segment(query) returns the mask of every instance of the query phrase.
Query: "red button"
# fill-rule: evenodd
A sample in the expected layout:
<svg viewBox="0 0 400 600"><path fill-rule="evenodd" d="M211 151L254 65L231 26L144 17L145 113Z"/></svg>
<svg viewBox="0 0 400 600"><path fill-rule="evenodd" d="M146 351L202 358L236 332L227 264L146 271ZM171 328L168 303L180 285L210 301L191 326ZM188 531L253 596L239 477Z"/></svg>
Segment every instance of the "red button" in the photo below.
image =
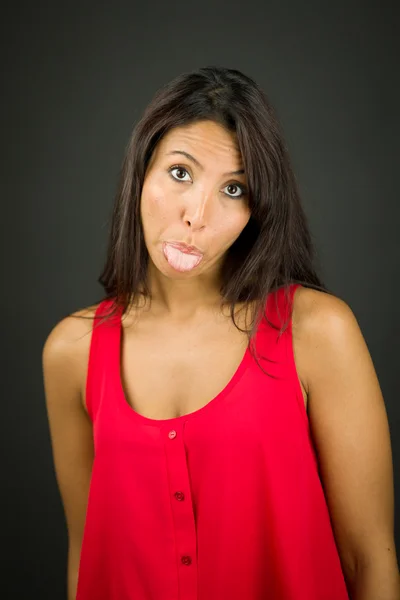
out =
<svg viewBox="0 0 400 600"><path fill-rule="evenodd" d="M181 558L181 562L185 565L190 565L192 561L190 556L182 556Z"/></svg>
<svg viewBox="0 0 400 600"><path fill-rule="evenodd" d="M184 496L185 497L183 492L175 492L175 494L174 495L176 499L180 501L184 500Z"/></svg>
<svg viewBox="0 0 400 600"><path fill-rule="evenodd" d="M168 434L168 436L170 439L174 439L175 438L177 434L175 430L171 430Z"/></svg>

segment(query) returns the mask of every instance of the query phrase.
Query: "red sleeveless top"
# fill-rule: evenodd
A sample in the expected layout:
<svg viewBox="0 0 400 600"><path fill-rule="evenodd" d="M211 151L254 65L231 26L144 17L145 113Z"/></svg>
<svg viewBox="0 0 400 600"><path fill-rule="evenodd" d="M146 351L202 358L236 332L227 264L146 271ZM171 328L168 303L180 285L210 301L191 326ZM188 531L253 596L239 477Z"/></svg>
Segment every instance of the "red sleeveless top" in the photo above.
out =
<svg viewBox="0 0 400 600"><path fill-rule="evenodd" d="M263 373L248 349L234 375L224 389L203 408L177 418L154 420L136 413L125 400L120 375L121 312L114 319L93 327L87 377L87 406L93 424L95 453L79 567L77 600L289 600L349 600L311 438L308 419L294 362L291 323L282 336L264 320L259 324L255 341L259 355L272 360L260 359L261 365L272 377ZM282 288L268 297L267 316L279 326L287 310ZM96 311L102 314L110 306L111 300L103 300ZM292 296L299 284L292 284L289 289ZM279 316L272 297L277 294Z"/></svg>

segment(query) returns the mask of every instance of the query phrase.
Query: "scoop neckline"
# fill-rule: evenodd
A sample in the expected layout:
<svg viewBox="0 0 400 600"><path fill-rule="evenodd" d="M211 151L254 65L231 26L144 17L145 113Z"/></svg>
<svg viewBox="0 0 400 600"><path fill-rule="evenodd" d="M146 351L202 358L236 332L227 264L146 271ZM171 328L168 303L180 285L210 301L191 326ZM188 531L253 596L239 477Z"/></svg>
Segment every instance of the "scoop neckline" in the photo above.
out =
<svg viewBox="0 0 400 600"><path fill-rule="evenodd" d="M247 369L252 357L249 344L247 346L243 356L236 370L229 381L221 391L203 406L189 413L175 417L164 419L156 419L148 417L137 412L128 402L122 382L121 359L122 325L121 316L119 313L117 327L117 339L116 366L115 370L119 404L123 405L125 411L130 417L138 422L148 426L161 427L168 425L177 425L182 422L202 416L216 408L228 395L238 383Z"/></svg>

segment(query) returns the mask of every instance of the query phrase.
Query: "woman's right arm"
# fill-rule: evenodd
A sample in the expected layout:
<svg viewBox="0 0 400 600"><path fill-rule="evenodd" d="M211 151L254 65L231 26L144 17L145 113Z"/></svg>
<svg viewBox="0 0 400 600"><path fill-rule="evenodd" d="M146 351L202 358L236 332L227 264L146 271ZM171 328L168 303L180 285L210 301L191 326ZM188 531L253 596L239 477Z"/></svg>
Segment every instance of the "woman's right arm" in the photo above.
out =
<svg viewBox="0 0 400 600"><path fill-rule="evenodd" d="M93 442L92 424L84 408L84 394L91 335L92 320L75 318L70 316L57 323L48 336L43 347L42 360L45 397L50 433L55 474L63 505L68 533L68 554L67 577L68 600L76 600L76 594L79 564L94 453ZM74 314L88 314L81 311Z"/></svg>

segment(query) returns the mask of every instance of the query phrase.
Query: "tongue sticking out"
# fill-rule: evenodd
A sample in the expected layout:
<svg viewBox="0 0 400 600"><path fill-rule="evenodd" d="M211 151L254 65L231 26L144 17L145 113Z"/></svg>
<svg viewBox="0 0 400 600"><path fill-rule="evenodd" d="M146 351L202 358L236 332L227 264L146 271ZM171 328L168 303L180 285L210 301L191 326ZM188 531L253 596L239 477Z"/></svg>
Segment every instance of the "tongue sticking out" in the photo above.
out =
<svg viewBox="0 0 400 600"><path fill-rule="evenodd" d="M171 267L178 271L182 272L186 272L191 270L197 266L202 260L202 255L190 254L182 252L178 249L166 243L163 248L164 254L166 259Z"/></svg>

